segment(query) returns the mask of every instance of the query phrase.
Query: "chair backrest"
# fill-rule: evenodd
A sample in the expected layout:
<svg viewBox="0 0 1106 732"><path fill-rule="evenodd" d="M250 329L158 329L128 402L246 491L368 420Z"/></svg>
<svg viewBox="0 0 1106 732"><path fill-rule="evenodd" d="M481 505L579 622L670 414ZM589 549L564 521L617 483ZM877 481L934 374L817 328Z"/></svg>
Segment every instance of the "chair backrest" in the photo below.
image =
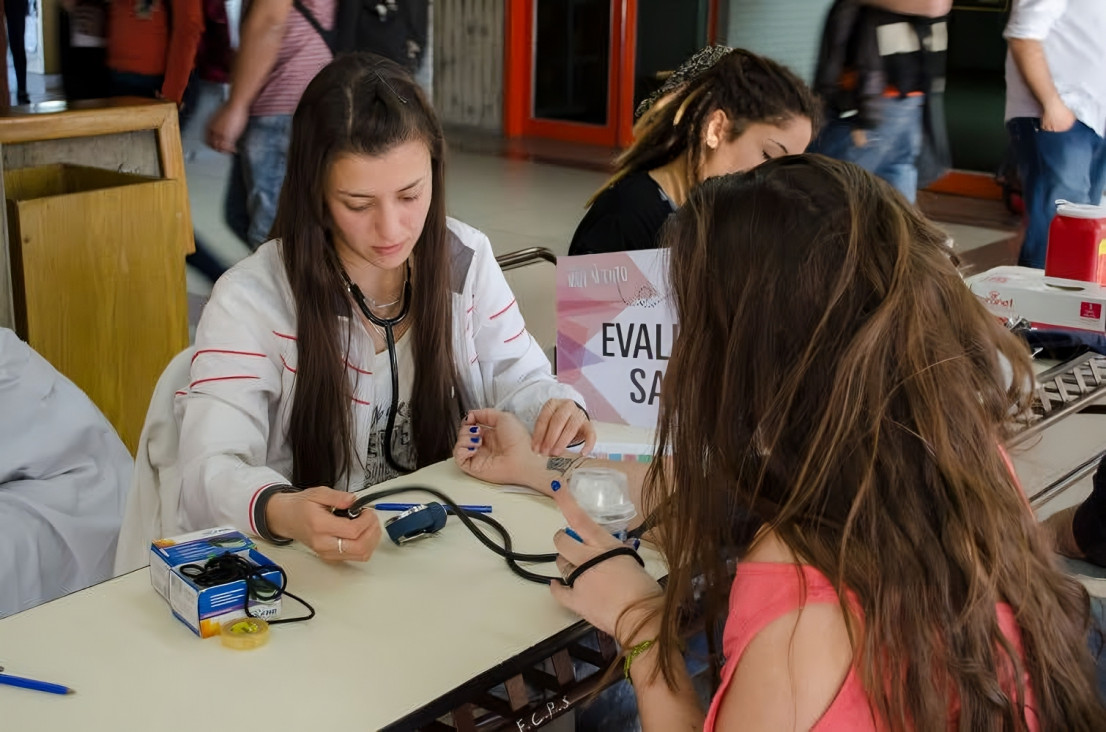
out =
<svg viewBox="0 0 1106 732"><path fill-rule="evenodd" d="M505 277L515 296L529 332L535 339L550 360L555 373L556 366L555 353L557 333L556 294L556 257L550 249L536 247L506 253L496 258L504 272Z"/></svg>
<svg viewBox="0 0 1106 732"><path fill-rule="evenodd" d="M178 463L179 425L174 408L175 395L189 384L191 363L195 349L190 347L173 358L162 374L155 387L137 449L131 488L127 501L115 561L115 574L119 575L146 566L149 561L149 547L153 540L183 533L178 511L181 481Z"/></svg>

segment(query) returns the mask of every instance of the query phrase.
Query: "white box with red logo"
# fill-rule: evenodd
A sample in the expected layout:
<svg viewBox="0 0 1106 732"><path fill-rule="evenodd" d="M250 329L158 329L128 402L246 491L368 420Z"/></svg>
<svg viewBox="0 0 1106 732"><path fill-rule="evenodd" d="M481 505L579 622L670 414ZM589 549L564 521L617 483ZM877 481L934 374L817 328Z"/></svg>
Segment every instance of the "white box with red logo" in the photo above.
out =
<svg viewBox="0 0 1106 732"><path fill-rule="evenodd" d="M1106 332L1106 287L1088 284L1084 287L1059 287L1045 283L1044 270L1012 266L1002 266L966 279L970 289L993 314L1004 319L1025 318L1038 328L1057 328L1082 330L1102 333Z"/></svg>

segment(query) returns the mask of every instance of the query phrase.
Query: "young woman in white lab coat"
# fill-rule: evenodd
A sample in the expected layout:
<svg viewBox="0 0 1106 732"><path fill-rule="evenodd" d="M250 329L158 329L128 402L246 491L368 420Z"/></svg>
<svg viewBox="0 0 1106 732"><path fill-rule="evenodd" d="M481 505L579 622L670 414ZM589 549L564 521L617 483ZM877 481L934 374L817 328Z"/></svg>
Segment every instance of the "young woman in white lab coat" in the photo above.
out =
<svg viewBox="0 0 1106 732"><path fill-rule="evenodd" d="M310 83L294 115L286 176L271 241L218 280L198 326L190 386L178 394L178 410L183 410L180 450L183 510L192 529L229 523L273 541L299 540L328 560L367 560L382 536L378 518L370 511L353 520L333 516L332 509L350 506L355 491L450 456L458 426L468 410L493 406L512 412L535 430L534 448L551 455L576 442L594 443L594 432L579 394L554 379L548 360L530 335L484 234L445 215L442 130L421 90L399 66L375 56L359 53L334 60Z"/></svg>

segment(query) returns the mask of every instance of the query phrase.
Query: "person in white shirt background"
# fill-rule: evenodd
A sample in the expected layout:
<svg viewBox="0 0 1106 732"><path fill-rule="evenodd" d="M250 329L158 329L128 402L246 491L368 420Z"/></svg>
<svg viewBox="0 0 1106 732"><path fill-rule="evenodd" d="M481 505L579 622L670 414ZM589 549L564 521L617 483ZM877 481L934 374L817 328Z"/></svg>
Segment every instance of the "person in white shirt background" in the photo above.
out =
<svg viewBox="0 0 1106 732"><path fill-rule="evenodd" d="M298 540L330 560L367 560L382 536L378 518L370 511L353 520L334 516L331 509L348 507L356 498L351 492L451 456L456 433L467 410L493 406L512 412L534 429L534 448L555 455L571 444L594 445L595 433L578 392L554 379L549 362L529 332L484 234L445 215L441 124L420 89L400 66L371 54L353 54L332 61L307 87L293 118L286 176L271 241L219 279L199 322L190 385L176 396L182 418L179 461L182 477L181 506L189 531L227 523L274 541Z"/></svg>
<svg viewBox="0 0 1106 732"><path fill-rule="evenodd" d="M1056 210L1056 200L1099 204L1106 181L1106 23L1106 4L1100 0L1015 0L1004 35L1009 44L1006 65L1006 121L1023 189L1028 221L1018 264L1038 268L1044 268L1049 225Z"/></svg>

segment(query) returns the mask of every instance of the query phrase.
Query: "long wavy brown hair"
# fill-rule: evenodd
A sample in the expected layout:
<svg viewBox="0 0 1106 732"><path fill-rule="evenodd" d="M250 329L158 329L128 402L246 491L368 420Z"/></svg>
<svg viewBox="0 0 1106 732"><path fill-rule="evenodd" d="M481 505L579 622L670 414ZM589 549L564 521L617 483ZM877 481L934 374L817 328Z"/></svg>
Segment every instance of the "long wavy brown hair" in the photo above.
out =
<svg viewBox="0 0 1106 732"><path fill-rule="evenodd" d="M432 199L423 231L411 255L412 271L411 333L415 372L411 403L411 423L418 468L449 456L460 420L456 369L453 361L450 262L444 196L444 142L439 120L419 87L400 66L379 56L361 53L338 57L309 83L294 114L285 180L280 195L272 236L281 239L284 263L296 305L298 363L289 429L293 458L293 484L300 487L333 486L347 472L351 461L351 388L346 363L350 335L339 319L355 320L341 275L341 266L332 240L330 216L324 199L325 183L332 162L342 154L381 155L402 142L417 140L426 143L432 160Z"/></svg>
<svg viewBox="0 0 1106 732"><path fill-rule="evenodd" d="M632 173L653 170L683 156L688 160L689 188L698 181L703 149L703 131L711 114L718 110L724 111L730 121L727 139L733 141L753 123L779 124L795 118L809 118L815 135L819 127L820 105L807 85L791 71L775 61L742 49L733 49L716 61L707 70L687 81L671 100L646 112L635 126L636 140L615 160L615 173L589 201L589 207L598 195Z"/></svg>
<svg viewBox="0 0 1106 732"><path fill-rule="evenodd" d="M666 228L675 305L683 327L663 384L657 455L672 451L669 471L656 459L646 485L645 505L656 511L670 570L660 643L674 648L696 575L704 575L708 629L724 616L729 587L726 552L736 524L748 513L783 540L799 562L816 567L842 596L853 591L863 615L856 617L842 601L858 671L878 718L890 729L948 729L951 703L959 702L959 730L1025 730L1026 679L1034 695L1042 730L1104 729L1106 713L1094 695L1092 658L1088 650L1089 600L1083 587L1059 570L1000 448L1027 403L1031 372L1026 349L987 312L966 287L949 260L945 236L883 182L853 165L806 155L780 158L744 173L709 181L696 190ZM997 603L1013 607L1025 652L1019 656L998 626ZM1014 666L1014 692L999 668Z"/></svg>

